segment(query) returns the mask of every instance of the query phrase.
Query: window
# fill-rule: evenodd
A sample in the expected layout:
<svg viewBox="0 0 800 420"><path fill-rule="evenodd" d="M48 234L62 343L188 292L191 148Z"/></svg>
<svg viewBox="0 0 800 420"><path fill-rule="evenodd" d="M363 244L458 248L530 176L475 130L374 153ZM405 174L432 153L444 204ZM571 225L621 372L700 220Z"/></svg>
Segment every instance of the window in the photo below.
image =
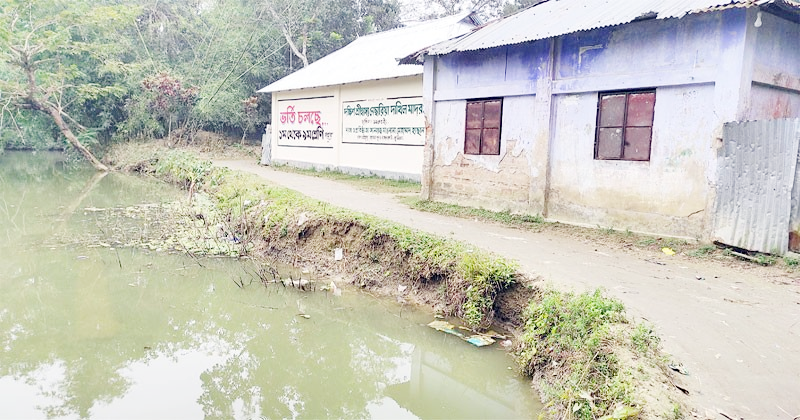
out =
<svg viewBox="0 0 800 420"><path fill-rule="evenodd" d="M655 99L655 90L641 91L603 93L599 94L597 125L595 148L595 159L602 160L650 161L650 152Z"/></svg>
<svg viewBox="0 0 800 420"><path fill-rule="evenodd" d="M474 155L500 155L500 128L502 112L502 99L488 99L486 100L473 100L467 102L466 113L466 119L465 142L464 153Z"/></svg>

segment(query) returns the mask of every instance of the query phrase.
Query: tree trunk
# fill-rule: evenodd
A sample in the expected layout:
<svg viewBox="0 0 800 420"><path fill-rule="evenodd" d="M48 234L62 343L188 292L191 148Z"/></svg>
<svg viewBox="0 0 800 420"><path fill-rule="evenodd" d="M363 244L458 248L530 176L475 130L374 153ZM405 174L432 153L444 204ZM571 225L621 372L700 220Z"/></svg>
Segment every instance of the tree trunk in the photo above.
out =
<svg viewBox="0 0 800 420"><path fill-rule="evenodd" d="M27 46L18 48L12 47L11 49L19 57L11 63L24 70L27 80L27 90L24 95L20 95L23 99L23 108L34 110L48 114L71 145L77 149L92 165L96 169L100 171L109 171L109 168L98 160L79 140L71 130L62 117L62 109L52 104L37 99L36 95L39 90L36 82L35 71L35 62L32 57L38 52L38 48L33 48ZM66 113L65 115L72 120Z"/></svg>
<svg viewBox="0 0 800 420"><path fill-rule="evenodd" d="M96 169L100 171L107 171L110 169L97 159L79 140L64 121L59 110L57 108L50 105L46 105L43 107L38 107L50 115L62 133L71 145L77 149L92 165Z"/></svg>
<svg viewBox="0 0 800 420"><path fill-rule="evenodd" d="M285 19L280 16L268 1L266 5L275 20L290 48L294 55L301 59L304 67L308 67L309 63L306 53L307 43L306 30L303 31L303 38L302 51L300 51L294 41Z"/></svg>

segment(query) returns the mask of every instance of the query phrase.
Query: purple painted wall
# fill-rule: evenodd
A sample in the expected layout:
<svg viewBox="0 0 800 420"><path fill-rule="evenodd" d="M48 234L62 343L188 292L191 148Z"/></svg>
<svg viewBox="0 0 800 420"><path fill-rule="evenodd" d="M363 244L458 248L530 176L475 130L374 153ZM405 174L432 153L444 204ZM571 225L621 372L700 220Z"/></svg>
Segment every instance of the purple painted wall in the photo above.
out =
<svg viewBox="0 0 800 420"><path fill-rule="evenodd" d="M561 36L561 49L557 66L557 76L561 78L621 74L634 74L644 71L665 68L673 70L703 67L713 67L718 55L720 39L718 35L724 23L722 14L706 14L662 21L641 21L613 28L605 28Z"/></svg>
<svg viewBox="0 0 800 420"><path fill-rule="evenodd" d="M533 81L548 75L542 73L546 68L548 59L549 45L547 41L538 41L521 45L514 45L465 53L455 53L441 57L438 62L437 89L441 90L456 89L466 89L476 87L499 85L511 82L518 82Z"/></svg>

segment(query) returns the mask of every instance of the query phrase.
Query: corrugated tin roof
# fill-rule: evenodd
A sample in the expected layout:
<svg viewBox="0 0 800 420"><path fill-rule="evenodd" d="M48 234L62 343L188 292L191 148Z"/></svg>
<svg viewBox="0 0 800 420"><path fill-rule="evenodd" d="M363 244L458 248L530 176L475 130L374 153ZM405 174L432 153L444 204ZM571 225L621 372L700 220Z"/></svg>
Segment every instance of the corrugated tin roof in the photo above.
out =
<svg viewBox="0 0 800 420"><path fill-rule="evenodd" d="M475 28L479 22L474 13L466 12L456 15L423 22L413 25L360 37L346 46L283 78L259 90L258 92L273 92L334 85L389 78L422 74L423 68L418 65L398 64L399 59L436 43L459 36Z"/></svg>
<svg viewBox="0 0 800 420"><path fill-rule="evenodd" d="M549 0L502 19L496 20L473 32L469 35L437 44L420 52L430 55L440 55L458 51L471 51L549 38L580 31L628 23L640 18L655 18L659 19L680 18L688 14L701 13L730 8L762 6L772 3L780 3L785 7L800 10L800 2L793 0ZM414 61L410 55L404 62Z"/></svg>

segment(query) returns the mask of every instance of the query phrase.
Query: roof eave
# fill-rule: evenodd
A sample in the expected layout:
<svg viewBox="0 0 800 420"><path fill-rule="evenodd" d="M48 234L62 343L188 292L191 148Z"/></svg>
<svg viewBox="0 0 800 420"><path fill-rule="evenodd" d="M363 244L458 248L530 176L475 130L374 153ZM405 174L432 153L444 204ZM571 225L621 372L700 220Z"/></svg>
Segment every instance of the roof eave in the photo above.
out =
<svg viewBox="0 0 800 420"><path fill-rule="evenodd" d="M672 11L660 14L653 12L645 13L638 17L617 20L611 23L587 27L566 28L562 31L553 31L549 33L530 36L514 37L487 42L481 42L480 38L476 38L477 42L469 38L476 37L491 37L496 30L495 26L504 24L519 25L519 21L512 21L507 19L517 18L520 13L538 13L539 7L553 3L549 1L539 3L512 15L495 20L456 39L441 42L403 58L404 62L419 62L424 61L424 55L436 56L459 52L476 51L542 40L604 27L610 27L628 24L637 20L682 18L688 15L714 12L734 8L745 8L758 7L763 10L786 18L792 21L800 23L800 0L756 0L744 1L730 0L730 4L723 2L714 6L702 8L680 10L676 13ZM499 26L499 30L504 30L503 26Z"/></svg>
<svg viewBox="0 0 800 420"><path fill-rule="evenodd" d="M300 91L312 89L331 88L331 87L351 85L369 82L416 77L422 76L422 72L418 73L412 74L369 79L358 80L344 83L337 83L324 85L310 86L297 87L285 89L274 89L270 88L271 84L255 92L259 93L266 93L289 92Z"/></svg>

